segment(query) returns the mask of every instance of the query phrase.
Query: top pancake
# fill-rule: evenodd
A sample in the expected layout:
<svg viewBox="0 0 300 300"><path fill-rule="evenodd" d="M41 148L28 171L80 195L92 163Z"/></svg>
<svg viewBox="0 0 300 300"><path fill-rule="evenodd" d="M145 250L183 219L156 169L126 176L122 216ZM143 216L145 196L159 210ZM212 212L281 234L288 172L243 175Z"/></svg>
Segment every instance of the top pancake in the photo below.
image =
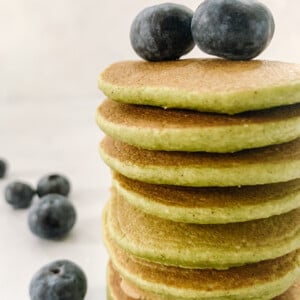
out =
<svg viewBox="0 0 300 300"><path fill-rule="evenodd" d="M232 61L217 59L187 59L175 61L162 62L126 61L113 64L102 73L99 79L99 87L108 97L114 100L127 103L157 106L168 108L180 108L211 112L232 114L252 110L257 110L296 103L300 103L300 65L280 62L255 60L247 61Z"/></svg>

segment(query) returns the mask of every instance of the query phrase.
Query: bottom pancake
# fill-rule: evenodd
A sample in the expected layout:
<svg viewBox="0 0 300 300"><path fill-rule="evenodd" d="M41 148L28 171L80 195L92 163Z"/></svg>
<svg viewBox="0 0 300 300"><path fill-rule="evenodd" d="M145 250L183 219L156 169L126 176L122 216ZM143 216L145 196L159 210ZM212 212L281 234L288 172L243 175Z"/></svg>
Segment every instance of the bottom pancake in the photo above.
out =
<svg viewBox="0 0 300 300"><path fill-rule="evenodd" d="M110 261L107 271L108 300L166 300L166 299L153 294L148 293L129 283L124 280L114 267ZM293 285L290 289L283 294L273 299L274 300L299 300L300 290L300 280Z"/></svg>
<svg viewBox="0 0 300 300"><path fill-rule="evenodd" d="M171 266L166 266L161 264L149 262L143 259L132 256L117 246L111 238L106 225L106 214L104 214L104 220L103 229L104 239L113 264L116 269L124 279L140 289L152 294L156 294L163 299L192 300L269 300L285 292L297 279L300 275L300 250L291 253L275 259L228 269L226 270L202 269L189 269Z"/></svg>

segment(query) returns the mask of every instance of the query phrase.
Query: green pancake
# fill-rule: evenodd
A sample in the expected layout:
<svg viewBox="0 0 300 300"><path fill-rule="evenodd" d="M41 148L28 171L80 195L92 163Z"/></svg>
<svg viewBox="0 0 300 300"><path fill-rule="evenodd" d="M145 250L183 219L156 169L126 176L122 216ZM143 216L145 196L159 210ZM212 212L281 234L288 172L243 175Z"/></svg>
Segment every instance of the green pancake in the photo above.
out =
<svg viewBox="0 0 300 300"><path fill-rule="evenodd" d="M134 296L132 291L129 296L128 290L127 293L124 291L124 287L121 285L125 282L124 281L114 268L111 262L109 262L107 269L107 274L108 298L110 300L135 300L140 298L140 295L135 294ZM146 296L145 292L142 296L144 300L156 300L153 295L149 294ZM128 285L128 283L125 284Z"/></svg>
<svg viewBox="0 0 300 300"><path fill-rule="evenodd" d="M114 172L113 179L113 185L119 194L128 202L147 213L166 219L173 221L200 224L217 224L249 221L249 220L265 218L275 215L279 215L300 207L300 179L283 183L256 186L230 187L219 187L199 188L175 186L155 185L141 182L127 178L120 174Z"/></svg>
<svg viewBox="0 0 300 300"><path fill-rule="evenodd" d="M99 126L106 134L116 139L135 146L150 150L185 151L228 152L233 152L245 149L262 147L274 144L278 144L290 141L300 137L300 104L293 105L261 111L249 112L232 116L216 114L211 114L193 111L172 109L166 110L156 107L122 104L107 99L97 110L96 119Z"/></svg>
<svg viewBox="0 0 300 300"><path fill-rule="evenodd" d="M218 59L187 59L183 60L162 62L128 61L116 63L107 68L99 77L99 86L106 96L114 100L126 103L156 106L167 108L180 108L211 112L232 114L252 110L259 110L279 106L300 103L300 65L280 62L255 60L247 61L233 61Z"/></svg>
<svg viewBox="0 0 300 300"><path fill-rule="evenodd" d="M284 144L256 149L246 150L234 153L227 154L223 154L200 152L178 152L156 151L144 150L113 139L109 137L105 137L100 146L100 154L109 167L127 177L141 181L157 184L163 184L187 186L233 186L266 184L287 181L300 178L300 139Z"/></svg>
<svg viewBox="0 0 300 300"><path fill-rule="evenodd" d="M172 299L178 300L179 298L177 297L168 296L167 298L161 295L159 295L145 291L123 278L116 270L111 262L110 262L108 266L107 275L107 282L109 289L110 293L110 300L136 300L140 299L147 300L161 300ZM300 295L300 280L299 283L295 283L290 289L283 294L273 299L275 300L299 300L298 296ZM185 298L180 298L180 299L187 299Z"/></svg>
<svg viewBox="0 0 300 300"><path fill-rule="evenodd" d="M299 300L300 290L300 278L292 287L283 294L273 299L276 300Z"/></svg>
<svg viewBox="0 0 300 300"><path fill-rule="evenodd" d="M278 257L300 248L300 208L279 216L247 222L217 225L199 225L174 222L146 214L130 204L113 191L107 214L106 226L110 236L118 246L135 256L158 263L189 268L205 268L224 269L245 264Z"/></svg>
<svg viewBox="0 0 300 300"><path fill-rule="evenodd" d="M104 214L104 239L114 267L126 281L136 286L147 293L152 293L166 299L174 299L181 300L185 299L194 300L268 300L281 294L291 287L296 280L300 275L300 252L295 251L284 256L274 259L232 268L225 270L203 269L185 269L177 267L168 266L147 261L131 255L119 248L110 236L107 226L106 216Z"/></svg>

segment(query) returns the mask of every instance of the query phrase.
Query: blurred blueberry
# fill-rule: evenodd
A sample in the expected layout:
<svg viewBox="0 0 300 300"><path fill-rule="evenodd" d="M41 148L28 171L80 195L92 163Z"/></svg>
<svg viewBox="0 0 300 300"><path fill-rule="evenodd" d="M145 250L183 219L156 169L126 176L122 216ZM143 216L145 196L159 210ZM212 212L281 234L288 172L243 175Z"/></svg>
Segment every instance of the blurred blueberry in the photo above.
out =
<svg viewBox="0 0 300 300"><path fill-rule="evenodd" d="M269 44L273 36L275 28L274 20L271 11L263 4L255 0L206 0L198 7L192 20L192 33L197 46L206 53L232 60L249 60L259 55Z"/></svg>
<svg viewBox="0 0 300 300"><path fill-rule="evenodd" d="M28 208L31 204L35 192L31 186L25 183L16 181L18 182L13 182L6 186L4 194L6 201L16 209L19 209Z"/></svg>
<svg viewBox="0 0 300 300"><path fill-rule="evenodd" d="M40 179L37 185L37 194L41 197L45 195L54 193L66 196L69 194L70 190L70 183L68 179L64 176L59 174L52 174L44 176Z"/></svg>
<svg viewBox="0 0 300 300"><path fill-rule="evenodd" d="M5 160L1 159L0 160L0 178L4 178L6 174L7 168L7 164Z"/></svg>
<svg viewBox="0 0 300 300"><path fill-rule="evenodd" d="M84 299L87 289L87 280L85 275L83 271L79 266L72 262L67 260L58 260L44 266L35 274L31 280L29 290L31 300L80 300Z"/></svg>
<svg viewBox="0 0 300 300"><path fill-rule="evenodd" d="M49 239L59 239L64 237L71 230L75 223L76 219L76 212L74 207L71 202L68 201L66 197L56 194L49 194L44 196L37 202L31 208L29 212L28 219L28 223L30 228L33 233L42 238Z"/></svg>
<svg viewBox="0 0 300 300"><path fill-rule="evenodd" d="M195 45L191 32L191 22L193 15L193 11L182 5L167 3L157 5L144 9L137 15L132 24L130 34L130 38L132 46L136 53L145 60L154 61L175 60L191 51Z"/></svg>

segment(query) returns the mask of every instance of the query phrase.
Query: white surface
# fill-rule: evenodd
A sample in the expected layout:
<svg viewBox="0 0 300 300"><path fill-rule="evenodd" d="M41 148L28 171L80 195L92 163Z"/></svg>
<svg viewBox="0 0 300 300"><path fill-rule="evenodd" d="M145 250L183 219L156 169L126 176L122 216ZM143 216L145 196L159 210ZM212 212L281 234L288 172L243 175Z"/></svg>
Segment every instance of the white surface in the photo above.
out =
<svg viewBox="0 0 300 300"><path fill-rule="evenodd" d="M10 164L9 174L6 180L0 182L0 194L7 183L17 179L28 181L34 185L41 176L50 172L60 172L69 176L73 186L71 198L77 208L78 220L72 233L65 241L55 242L40 240L31 234L27 225L27 211L14 211L4 201L0 201L0 284L1 300L28 300L28 284L35 271L45 264L55 259L66 258L73 260L83 267L88 277L89 287L86 300L105 300L105 268L107 256L101 241L100 217L102 208L109 195L110 176L109 171L99 159L97 148L101 135L94 122L94 112L103 97L97 90L97 76L102 69L114 61L137 58L130 46L128 37L130 24L135 15L144 7L164 2L155 0L121 0L115 1L93 0L54 0L50 1L32 0L0 0L0 35L1 39L0 62L0 156L7 158ZM276 33L270 46L259 58L300 62L300 20L299 16L300 2L296 0L265 0L264 3L268 5L273 12L276 24ZM177 2L195 9L201 1L182 0ZM204 57L203 53L195 48L189 56Z"/></svg>
<svg viewBox="0 0 300 300"><path fill-rule="evenodd" d="M50 1L36 0L0 0L0 34L1 40L0 63L0 104L2 100L11 101L17 99L39 99L41 95L53 96L53 100L58 96L79 97L97 97L96 81L99 71L109 64L117 60L136 59L137 57L130 46L129 35L129 30L132 20L139 11L146 7L168 1L156 0L54 0ZM300 62L300 20L299 16L300 4L299 0L264 0L263 2L270 7L274 15L276 26L275 37L270 45L260 58ZM177 0L173 2L184 4L193 9L197 8L201 1L187 0ZM200 57L205 55L196 47L189 56Z"/></svg>
<svg viewBox="0 0 300 300"><path fill-rule="evenodd" d="M100 100L81 99L80 101L55 101L41 98L39 102L29 100L18 103L8 103L2 106L0 112L1 125L0 129L1 145L1 156L5 157L10 163L8 177L4 180L0 180L0 282L1 300L13 300L28 299L28 287L31 277L41 266L54 260L64 258L73 260L85 270L89 284L87 300L100 300L105 299L105 272L107 256L101 241L100 217L103 204L108 198L108 190L110 179L109 170L101 163L97 150L101 134L94 122L94 110ZM27 223L27 216L28 210L16 211L6 204L3 197L3 189L7 183L16 180L23 180L35 186L38 179L49 172L60 172L68 176L72 184L70 199L76 207L78 216L77 223L68 238L61 241L48 241L39 239L30 232Z"/></svg>

